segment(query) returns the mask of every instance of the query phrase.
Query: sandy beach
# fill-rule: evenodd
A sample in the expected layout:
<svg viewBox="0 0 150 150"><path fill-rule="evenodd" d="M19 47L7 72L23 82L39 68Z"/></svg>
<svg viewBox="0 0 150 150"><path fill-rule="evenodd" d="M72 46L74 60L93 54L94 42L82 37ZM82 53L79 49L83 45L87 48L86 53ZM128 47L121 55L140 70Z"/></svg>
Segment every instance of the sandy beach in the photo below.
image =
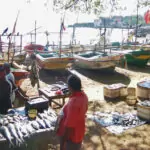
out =
<svg viewBox="0 0 150 150"><path fill-rule="evenodd" d="M133 106L128 105L126 100L118 99L114 101L107 101L104 99L103 90L104 85L116 83L122 83L126 85L131 85L136 88L136 83L145 78L150 78L150 71L149 67L147 68L139 68L129 67L127 69L116 67L114 73L109 74L111 73L94 72L79 70L71 70L72 73L78 75L82 81L83 89L87 94L89 98L89 108L87 114L91 114L96 111L107 112L119 112L123 113L130 112L136 112ZM150 150L150 126L147 124L134 128L130 129L119 135L115 135L111 133L103 127L93 122L94 121L87 120L86 123L87 127L86 130L86 134L83 143L83 149L86 150ZM56 83L55 82L60 80L66 82L67 76L71 73L65 71L60 73L53 72L49 71L40 71L40 84L42 88L48 84ZM32 88L29 79L27 79L22 83L22 88L27 96L32 96L37 94L37 87ZM56 110L57 112L60 110Z"/></svg>

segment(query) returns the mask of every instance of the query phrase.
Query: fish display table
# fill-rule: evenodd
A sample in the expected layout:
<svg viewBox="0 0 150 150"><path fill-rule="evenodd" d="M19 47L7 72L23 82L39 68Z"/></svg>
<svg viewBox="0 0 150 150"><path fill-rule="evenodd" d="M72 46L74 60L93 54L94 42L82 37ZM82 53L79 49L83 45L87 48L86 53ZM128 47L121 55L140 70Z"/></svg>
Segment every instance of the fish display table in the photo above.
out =
<svg viewBox="0 0 150 150"><path fill-rule="evenodd" d="M49 99L49 103L51 107L53 102L56 106L57 105L56 109L57 108L59 108L63 107L63 106L65 103L65 99L69 97L70 93L69 95L67 87L61 86L57 84L53 84L51 85L47 86L49 87L39 88L39 93L40 95L44 95L45 97ZM60 103L56 100L60 99L63 101Z"/></svg>
<svg viewBox="0 0 150 150"><path fill-rule="evenodd" d="M45 110L41 113L38 112L36 119L32 120L29 120L28 116L26 116L25 108L23 107L22 107L12 110L9 114L5 115L0 115L0 148L3 150L24 150L28 149L29 150L46 150L51 149L51 145L56 145L57 141L57 139L55 135L55 123L57 118L56 114L54 110L50 108L47 110Z"/></svg>

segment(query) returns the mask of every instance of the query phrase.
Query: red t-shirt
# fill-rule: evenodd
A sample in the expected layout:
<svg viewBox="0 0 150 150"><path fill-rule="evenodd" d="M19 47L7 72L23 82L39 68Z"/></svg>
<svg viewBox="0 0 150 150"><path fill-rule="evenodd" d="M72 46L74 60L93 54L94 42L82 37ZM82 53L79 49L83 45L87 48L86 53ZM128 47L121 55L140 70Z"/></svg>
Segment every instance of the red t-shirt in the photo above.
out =
<svg viewBox="0 0 150 150"><path fill-rule="evenodd" d="M77 92L73 93L69 100L69 102L65 105L63 109L64 115L62 120L61 120L59 128L57 133L59 136L63 136L64 135L65 127L69 127L73 129L68 140L71 140L73 142L78 143L82 141L84 136L85 130L85 115L87 111L88 107L88 99L86 95L82 90L81 92Z"/></svg>

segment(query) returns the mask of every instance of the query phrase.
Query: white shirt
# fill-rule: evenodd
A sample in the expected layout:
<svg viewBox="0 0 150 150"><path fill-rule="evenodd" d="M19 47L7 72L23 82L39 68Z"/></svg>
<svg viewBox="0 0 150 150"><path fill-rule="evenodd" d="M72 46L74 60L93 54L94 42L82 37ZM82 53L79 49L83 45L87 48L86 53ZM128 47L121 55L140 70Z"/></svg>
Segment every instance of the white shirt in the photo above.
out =
<svg viewBox="0 0 150 150"><path fill-rule="evenodd" d="M11 82L12 81L15 85L15 78L13 74L13 73L10 72L10 73L6 75L6 81L9 83L11 91L10 99L11 97L11 102L14 102L15 100L15 88L13 91L13 86ZM11 81L10 82L10 80L11 80Z"/></svg>

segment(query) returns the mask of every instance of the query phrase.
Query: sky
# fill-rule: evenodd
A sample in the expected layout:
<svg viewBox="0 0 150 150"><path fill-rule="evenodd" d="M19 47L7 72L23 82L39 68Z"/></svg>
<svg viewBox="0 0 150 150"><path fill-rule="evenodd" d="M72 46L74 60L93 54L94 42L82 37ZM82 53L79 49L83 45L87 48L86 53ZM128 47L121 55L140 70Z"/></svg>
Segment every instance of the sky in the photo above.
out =
<svg viewBox="0 0 150 150"><path fill-rule="evenodd" d="M37 22L37 27L42 27L37 31L46 31L44 30L53 31L58 31L60 27L60 20L62 15L60 14L56 14L51 7L51 2L49 5L49 9L44 8L44 0L31 0L31 3L27 3L27 0L0 0L0 16L1 20L0 27L0 32L4 30L8 26L11 33L18 11L20 12L19 15L17 23L16 30L17 30L24 34L34 29L35 25L35 19ZM128 0L121 0L122 5L127 7L127 10L121 13L120 11L116 12L116 15L129 15L136 14L136 1L138 0L130 0L130 4ZM70 24L76 23L77 14L71 13L66 13L65 20L65 24L66 26ZM98 18L94 15L80 14L78 20L78 22L90 22ZM143 9L139 9L139 13L144 14L145 11L146 13L147 8ZM110 13L110 11L105 12L107 13L101 14L104 16L108 16Z"/></svg>

